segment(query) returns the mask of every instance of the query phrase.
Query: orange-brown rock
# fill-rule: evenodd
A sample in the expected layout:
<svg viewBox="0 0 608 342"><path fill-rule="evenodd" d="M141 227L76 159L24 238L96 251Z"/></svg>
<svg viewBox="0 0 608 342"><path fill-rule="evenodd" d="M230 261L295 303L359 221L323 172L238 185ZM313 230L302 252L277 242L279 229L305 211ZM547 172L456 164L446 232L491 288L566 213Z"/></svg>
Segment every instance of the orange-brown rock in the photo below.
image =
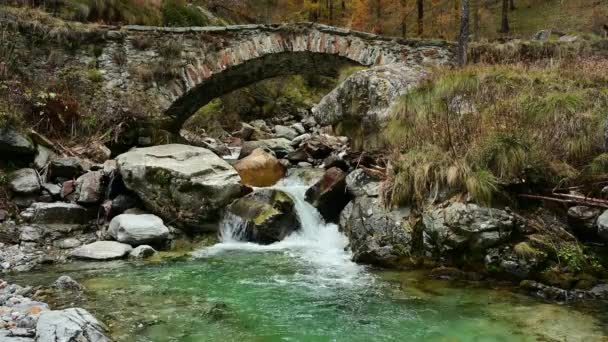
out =
<svg viewBox="0 0 608 342"><path fill-rule="evenodd" d="M238 161L234 166L241 178L242 184L257 187L265 187L275 185L285 174L285 168L274 156L260 148L257 148L248 156Z"/></svg>

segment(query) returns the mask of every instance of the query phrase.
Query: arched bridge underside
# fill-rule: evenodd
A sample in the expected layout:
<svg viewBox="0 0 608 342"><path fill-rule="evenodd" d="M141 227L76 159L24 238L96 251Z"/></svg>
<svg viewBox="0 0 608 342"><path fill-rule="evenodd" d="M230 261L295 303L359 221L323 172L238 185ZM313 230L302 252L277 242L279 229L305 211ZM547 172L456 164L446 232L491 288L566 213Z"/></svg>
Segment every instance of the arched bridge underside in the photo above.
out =
<svg viewBox="0 0 608 342"><path fill-rule="evenodd" d="M384 37L371 34L309 23L275 25L244 25L221 27L164 28L139 26L127 26L108 35L110 39L100 59L100 66L104 71L105 89L134 90L145 93L156 110L167 119L168 128L175 131L202 106L219 96L261 80L282 75L311 73L325 75L333 75L338 67L348 62L366 66L375 66L400 63L412 68L451 63L453 55L453 46L449 42ZM147 70L148 77L142 77L142 70ZM166 75L160 79L153 75Z"/></svg>

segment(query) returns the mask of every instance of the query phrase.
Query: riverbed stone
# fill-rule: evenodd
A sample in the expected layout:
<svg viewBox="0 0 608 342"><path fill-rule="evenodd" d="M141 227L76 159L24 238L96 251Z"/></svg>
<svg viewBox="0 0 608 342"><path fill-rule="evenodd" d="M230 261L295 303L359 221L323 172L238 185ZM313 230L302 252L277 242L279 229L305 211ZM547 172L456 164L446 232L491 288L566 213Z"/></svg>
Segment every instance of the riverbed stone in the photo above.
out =
<svg viewBox="0 0 608 342"><path fill-rule="evenodd" d="M127 255L133 249L130 245L114 241L97 241L90 244L84 245L73 250L70 254L71 258L96 260L106 260L119 259Z"/></svg>
<svg viewBox="0 0 608 342"><path fill-rule="evenodd" d="M166 220L174 222L177 226L194 231L216 231L218 226L213 224L219 220L221 210L236 198L240 197L245 190L240 183L240 178L236 170L232 166L208 149L180 144L170 144L145 148L137 148L117 157L120 173L126 186L140 198L147 209Z"/></svg>
<svg viewBox="0 0 608 342"><path fill-rule="evenodd" d="M311 187L306 192L306 201L312 204L320 213L326 221L333 222L337 222L339 218L340 213L350 200L350 196L346 190L346 173L338 168L334 167L326 171L321 180Z"/></svg>
<svg viewBox="0 0 608 342"><path fill-rule="evenodd" d="M64 157L62 158L57 158L52 160L49 166L49 171L52 178L62 178L69 179L76 178L84 172L83 162L78 158L74 157Z"/></svg>
<svg viewBox="0 0 608 342"><path fill-rule="evenodd" d="M75 280L69 276L65 275L62 275L54 282L52 286L58 289L63 290L78 290L76 291L84 290L84 286L79 283Z"/></svg>
<svg viewBox="0 0 608 342"><path fill-rule="evenodd" d="M516 228L516 220L511 214L503 210L492 208L482 207L475 204L468 204L456 202L444 208L439 208L428 211L424 214L424 238L425 246L440 255L456 250L468 250L477 252L485 250L507 240Z"/></svg>
<svg viewBox="0 0 608 342"><path fill-rule="evenodd" d="M227 208L227 217L223 221L234 225L234 238L264 244L268 244L279 241L301 228L301 224L295 210L295 204L289 195L283 191L271 189L260 189L242 198L237 200Z"/></svg>
<svg viewBox="0 0 608 342"><path fill-rule="evenodd" d="M289 140L292 140L298 136L298 132L293 128L281 125L276 125L274 128L274 136L277 138L285 138Z"/></svg>
<svg viewBox="0 0 608 342"><path fill-rule="evenodd" d="M39 178L37 173L34 169L27 168L23 169L20 169L11 173L9 176L9 186L10 190L16 194L21 195L35 194L39 192L41 188Z"/></svg>
<svg viewBox="0 0 608 342"><path fill-rule="evenodd" d="M156 254L157 252L153 247L146 245L140 245L132 250L129 254L129 257L135 259L144 259L152 256Z"/></svg>
<svg viewBox="0 0 608 342"><path fill-rule="evenodd" d="M111 340L105 333L108 329L87 311L80 308L70 308L62 310L44 312L40 314L36 328L36 342L111 342Z"/></svg>
<svg viewBox="0 0 608 342"><path fill-rule="evenodd" d="M266 187L274 185L285 175L286 169L274 156L260 148L253 151L250 155L236 162L234 166L241 178L243 184L258 187Z"/></svg>
<svg viewBox="0 0 608 342"><path fill-rule="evenodd" d="M102 171L90 171L77 178L75 185L75 195L74 195L76 202L80 204L87 205L98 203L102 198L104 194L104 187L103 180L104 176Z"/></svg>
<svg viewBox="0 0 608 342"><path fill-rule="evenodd" d="M131 245L140 245L155 242L161 242L165 240L169 237L169 229L165 226L163 221L160 217L150 214L138 215L122 214L112 218L107 232L115 239L120 242L127 243Z"/></svg>
<svg viewBox="0 0 608 342"><path fill-rule="evenodd" d="M407 219L410 213L410 208L385 209L378 197L361 196L356 198L347 205L340 215L340 227L349 240L349 246L353 253L353 260L360 262L389 267L398 266L409 258L411 251L413 229Z"/></svg>
<svg viewBox="0 0 608 342"><path fill-rule="evenodd" d="M60 202L46 203L37 202L32 204L31 206L21 213L21 217L25 220L32 223L41 223L50 224L54 223L71 224L85 224L88 220L87 209L77 204Z"/></svg>
<svg viewBox="0 0 608 342"><path fill-rule="evenodd" d="M20 228L20 240L23 242L39 242L41 239L43 234L41 229L37 227L31 226L24 226Z"/></svg>
<svg viewBox="0 0 608 342"><path fill-rule="evenodd" d="M34 159L34 165L36 169L40 170L46 167L49 163L51 159L55 157L55 155L53 151L46 147L42 145L37 145L36 148L36 155Z"/></svg>

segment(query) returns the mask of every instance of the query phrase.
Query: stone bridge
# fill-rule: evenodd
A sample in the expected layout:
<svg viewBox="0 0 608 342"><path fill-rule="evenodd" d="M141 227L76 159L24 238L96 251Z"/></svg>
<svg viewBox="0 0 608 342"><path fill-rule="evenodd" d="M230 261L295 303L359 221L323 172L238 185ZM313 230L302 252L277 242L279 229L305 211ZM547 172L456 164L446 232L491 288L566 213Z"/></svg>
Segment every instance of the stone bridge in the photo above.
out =
<svg viewBox="0 0 608 342"><path fill-rule="evenodd" d="M420 69L425 66L452 63L453 49L450 43L439 41L393 38L311 23L295 23L271 25L243 25L220 27L191 27L177 28L134 26L126 26L105 32L106 43L99 59L99 67L102 71L104 91L143 92L158 113L165 115L168 130L177 132L186 120L200 108L217 97L261 80L283 75L312 73L323 75L335 75L338 68L348 62L366 66L384 66L397 63L406 68Z"/></svg>

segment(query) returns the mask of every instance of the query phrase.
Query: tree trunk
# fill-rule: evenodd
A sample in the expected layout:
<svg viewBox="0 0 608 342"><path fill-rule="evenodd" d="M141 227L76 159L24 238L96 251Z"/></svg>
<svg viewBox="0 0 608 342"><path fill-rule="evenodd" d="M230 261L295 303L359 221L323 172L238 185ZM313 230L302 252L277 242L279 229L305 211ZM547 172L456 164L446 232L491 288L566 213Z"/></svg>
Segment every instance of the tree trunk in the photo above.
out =
<svg viewBox="0 0 608 342"><path fill-rule="evenodd" d="M424 16L424 1L422 0L417 0L417 28L417 32L419 36L422 36L424 32L424 26L423 22Z"/></svg>
<svg viewBox="0 0 608 342"><path fill-rule="evenodd" d="M516 9L514 4L514 0L509 0L509 9L512 11Z"/></svg>
<svg viewBox="0 0 608 342"><path fill-rule="evenodd" d="M328 14L328 19L329 25L333 25L334 11L333 0L327 0Z"/></svg>
<svg viewBox="0 0 608 342"><path fill-rule="evenodd" d="M460 30L458 42L458 59L459 65L464 66L467 62L467 50L469 35L469 0L462 0L460 22Z"/></svg>
<svg viewBox="0 0 608 342"><path fill-rule="evenodd" d="M473 37L476 41L478 39L479 31L479 1L481 0L471 0L471 4L473 16Z"/></svg>
<svg viewBox="0 0 608 342"><path fill-rule="evenodd" d="M501 27L500 32L503 33L509 33L508 11L508 1L510 0L502 0L502 14Z"/></svg>

